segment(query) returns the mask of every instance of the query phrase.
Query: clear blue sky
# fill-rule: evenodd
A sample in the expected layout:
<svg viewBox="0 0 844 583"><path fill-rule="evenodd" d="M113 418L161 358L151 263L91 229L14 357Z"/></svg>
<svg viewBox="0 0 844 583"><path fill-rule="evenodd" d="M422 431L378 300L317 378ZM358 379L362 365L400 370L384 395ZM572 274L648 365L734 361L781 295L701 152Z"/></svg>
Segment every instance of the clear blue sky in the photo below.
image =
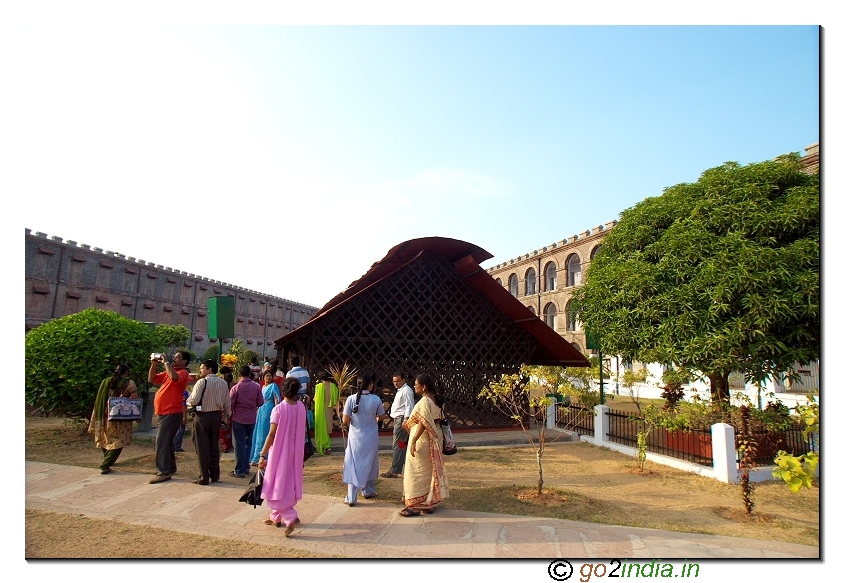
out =
<svg viewBox="0 0 844 583"><path fill-rule="evenodd" d="M621 211L675 183L696 180L702 171L727 161L763 161L819 141L819 32L817 26L324 26L194 27L157 25L65 26L45 24L30 27L15 46L20 59L13 68L17 117L9 167L21 178L14 193L24 201L40 201L24 212L24 227L319 307L361 275L392 246L415 237L447 236L475 243L495 255L487 267L617 218Z"/></svg>

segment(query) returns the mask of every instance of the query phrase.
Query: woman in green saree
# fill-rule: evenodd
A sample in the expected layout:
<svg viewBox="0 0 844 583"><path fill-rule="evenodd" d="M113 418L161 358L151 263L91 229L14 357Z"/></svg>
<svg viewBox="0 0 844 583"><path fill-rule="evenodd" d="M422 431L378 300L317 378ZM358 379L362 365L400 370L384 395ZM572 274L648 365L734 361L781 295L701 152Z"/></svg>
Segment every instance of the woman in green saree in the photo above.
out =
<svg viewBox="0 0 844 583"><path fill-rule="evenodd" d="M328 373L323 373L320 378L320 382L315 386L314 401L314 446L320 455L331 454L330 433L333 427L333 421L339 398L339 390Z"/></svg>
<svg viewBox="0 0 844 583"><path fill-rule="evenodd" d="M115 370L112 376L105 379L101 382L97 395L88 432L94 435L95 443L103 452L103 461L99 468L102 474L108 474L125 446L131 445L132 437L133 421L108 421L108 400L112 397L138 398L137 389L133 381L129 377L129 366L121 362Z"/></svg>

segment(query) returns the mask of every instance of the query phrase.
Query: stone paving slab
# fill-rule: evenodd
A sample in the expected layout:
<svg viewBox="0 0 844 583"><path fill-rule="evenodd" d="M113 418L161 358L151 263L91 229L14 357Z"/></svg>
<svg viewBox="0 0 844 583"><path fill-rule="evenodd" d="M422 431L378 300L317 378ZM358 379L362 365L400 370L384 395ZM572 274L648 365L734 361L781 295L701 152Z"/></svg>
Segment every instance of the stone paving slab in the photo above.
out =
<svg viewBox="0 0 844 583"><path fill-rule="evenodd" d="M219 483L199 487L177 474L171 481L148 485L150 475L119 472L101 476L96 469L26 461L26 508L122 521L130 524L160 527L174 531L234 539L269 546L267 556L272 556L273 545L309 551L321 555L362 558L531 558L602 559L623 558L696 559L727 558L819 558L819 547L778 542L576 522L565 520L472 512L440 508L432 515L407 518L399 516L400 507L377 500L363 501L351 508L343 504L341 498L306 494L297 506L302 523L288 539L281 529L261 524L269 512L262 506L255 508L237 501L247 484L243 479L223 477Z"/></svg>

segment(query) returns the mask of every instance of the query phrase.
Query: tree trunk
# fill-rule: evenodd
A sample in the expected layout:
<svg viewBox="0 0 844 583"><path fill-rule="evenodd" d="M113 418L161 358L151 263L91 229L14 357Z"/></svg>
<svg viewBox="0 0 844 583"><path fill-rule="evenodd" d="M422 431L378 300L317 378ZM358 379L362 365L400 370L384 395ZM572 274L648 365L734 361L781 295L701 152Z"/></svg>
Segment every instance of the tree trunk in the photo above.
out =
<svg viewBox="0 0 844 583"><path fill-rule="evenodd" d="M539 474L538 487L538 494L540 498L542 495L544 480L542 461L545 443L545 435L544 426L540 426L539 437L539 446L536 454Z"/></svg>
<svg viewBox="0 0 844 583"><path fill-rule="evenodd" d="M541 498L543 489L544 482L543 477L542 455L542 451L538 451L536 455L537 455L537 460L539 473L538 488L538 494Z"/></svg>
<svg viewBox="0 0 844 583"><path fill-rule="evenodd" d="M716 373L706 374L710 381L712 404L725 404L729 402L730 396L728 378L728 373L724 373L720 374Z"/></svg>

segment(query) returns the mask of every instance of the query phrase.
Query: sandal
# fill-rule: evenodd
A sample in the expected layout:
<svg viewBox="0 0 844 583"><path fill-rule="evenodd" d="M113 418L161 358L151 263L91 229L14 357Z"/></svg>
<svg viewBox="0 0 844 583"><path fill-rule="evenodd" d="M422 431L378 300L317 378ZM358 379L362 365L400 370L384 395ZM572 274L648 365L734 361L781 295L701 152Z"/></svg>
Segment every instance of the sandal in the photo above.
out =
<svg viewBox="0 0 844 583"><path fill-rule="evenodd" d="M281 522L276 522L269 518L268 518L263 521L263 524L271 526L274 525L277 527L281 527Z"/></svg>
<svg viewBox="0 0 844 583"><path fill-rule="evenodd" d="M407 507L402 510L399 514L404 517L408 517L419 516L421 512L411 509L413 508Z"/></svg>
<svg viewBox="0 0 844 583"><path fill-rule="evenodd" d="M427 509L420 509L420 513L423 515L433 514L434 512L434 508L429 508Z"/></svg>
<svg viewBox="0 0 844 583"><path fill-rule="evenodd" d="M389 471L388 471L381 474L381 477L386 478L397 478L399 477L398 474L395 474Z"/></svg>
<svg viewBox="0 0 844 583"><path fill-rule="evenodd" d="M296 526L301 521L297 518L289 525L286 527L284 535L285 537L289 537L292 533ZM279 525L277 526L280 526L280 522Z"/></svg>

